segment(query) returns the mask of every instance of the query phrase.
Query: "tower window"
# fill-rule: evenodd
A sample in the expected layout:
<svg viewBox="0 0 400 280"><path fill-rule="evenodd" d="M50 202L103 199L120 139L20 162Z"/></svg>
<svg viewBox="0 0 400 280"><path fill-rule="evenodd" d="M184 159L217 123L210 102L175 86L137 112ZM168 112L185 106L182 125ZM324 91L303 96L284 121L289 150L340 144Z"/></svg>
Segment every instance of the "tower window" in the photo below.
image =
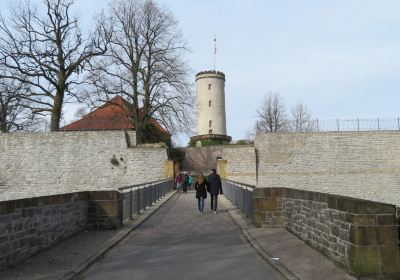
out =
<svg viewBox="0 0 400 280"><path fill-rule="evenodd" d="M211 84L208 84L208 90L211 90Z"/></svg>
<svg viewBox="0 0 400 280"><path fill-rule="evenodd" d="M209 132L209 134L212 134L212 129L210 129Z"/></svg>
<svg viewBox="0 0 400 280"><path fill-rule="evenodd" d="M211 107L211 99L209 102L209 107Z"/></svg>
<svg viewBox="0 0 400 280"><path fill-rule="evenodd" d="M212 121L210 119L209 124L210 129L212 126Z"/></svg>

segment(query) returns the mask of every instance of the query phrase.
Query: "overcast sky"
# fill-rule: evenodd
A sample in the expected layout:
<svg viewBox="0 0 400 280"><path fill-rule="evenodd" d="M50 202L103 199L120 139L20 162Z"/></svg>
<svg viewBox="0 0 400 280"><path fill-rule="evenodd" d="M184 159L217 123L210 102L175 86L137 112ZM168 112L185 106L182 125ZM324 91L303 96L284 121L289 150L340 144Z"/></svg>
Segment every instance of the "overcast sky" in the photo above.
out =
<svg viewBox="0 0 400 280"><path fill-rule="evenodd" d="M301 101L308 106L314 117L321 119L390 118L399 118L400 90L400 1L393 0L233 0L160 0L158 2L168 7L178 21L184 37L191 51L187 58L193 73L193 80L196 72L213 69L213 36L217 36L217 70L223 71L226 76L226 97L227 131L235 140L245 138L247 132L255 122L256 111L267 91L280 92L288 108ZM76 0L76 10L87 23L94 11L107 6L108 0ZM181 137L180 143L185 145L187 140Z"/></svg>

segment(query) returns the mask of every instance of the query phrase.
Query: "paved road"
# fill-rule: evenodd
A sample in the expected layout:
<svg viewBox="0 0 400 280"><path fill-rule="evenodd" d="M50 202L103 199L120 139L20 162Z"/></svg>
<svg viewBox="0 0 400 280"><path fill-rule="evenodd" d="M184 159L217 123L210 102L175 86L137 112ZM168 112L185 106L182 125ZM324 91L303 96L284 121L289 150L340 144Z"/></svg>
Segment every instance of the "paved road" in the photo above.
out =
<svg viewBox="0 0 400 280"><path fill-rule="evenodd" d="M129 236L115 247L77 279L203 279L283 279L280 275L262 259L242 237L238 228L223 207L218 214L213 214L209 209L210 198L206 200L206 209L205 214L201 215L197 212L197 201L194 197L194 193L178 194L165 204L152 216Z"/></svg>

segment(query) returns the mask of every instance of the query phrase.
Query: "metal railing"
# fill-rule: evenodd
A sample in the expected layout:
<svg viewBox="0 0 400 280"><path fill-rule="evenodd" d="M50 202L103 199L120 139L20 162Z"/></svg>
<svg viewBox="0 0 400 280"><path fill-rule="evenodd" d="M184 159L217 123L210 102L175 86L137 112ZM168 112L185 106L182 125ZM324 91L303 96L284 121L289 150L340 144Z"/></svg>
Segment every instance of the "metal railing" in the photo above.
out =
<svg viewBox="0 0 400 280"><path fill-rule="evenodd" d="M253 191L255 186L242 183L229 180L223 179L222 184L224 195L248 217L252 217L253 211Z"/></svg>
<svg viewBox="0 0 400 280"><path fill-rule="evenodd" d="M313 120L313 127L315 131L370 131L393 130L400 130L400 118L392 119L381 119L378 118L374 119L346 119L324 120Z"/></svg>
<svg viewBox="0 0 400 280"><path fill-rule="evenodd" d="M165 196L165 194L172 190L174 186L174 181L172 177L168 179L160 180L156 181L133 185L119 188L122 200L122 220L131 219L134 214L139 214L143 210L150 206L161 198Z"/></svg>
<svg viewBox="0 0 400 280"><path fill-rule="evenodd" d="M396 212L397 228L398 235L399 251L400 249L400 207L396 207Z"/></svg>

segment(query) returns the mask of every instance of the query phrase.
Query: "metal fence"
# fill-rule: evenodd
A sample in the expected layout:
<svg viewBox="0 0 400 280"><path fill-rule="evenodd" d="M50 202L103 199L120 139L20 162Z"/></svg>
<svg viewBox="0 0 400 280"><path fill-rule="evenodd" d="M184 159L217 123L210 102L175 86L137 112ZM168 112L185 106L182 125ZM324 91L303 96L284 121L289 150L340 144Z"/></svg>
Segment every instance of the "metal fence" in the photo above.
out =
<svg viewBox="0 0 400 280"><path fill-rule="evenodd" d="M399 249L400 251L400 207L396 207L396 213L397 225L398 235Z"/></svg>
<svg viewBox="0 0 400 280"><path fill-rule="evenodd" d="M133 185L119 188L121 194L122 200L122 215L123 221L131 217L135 214L139 214L143 210L150 206L157 201L167 193L173 189L174 185L174 181L171 177L170 179L166 179L157 181L140 184Z"/></svg>
<svg viewBox="0 0 400 280"><path fill-rule="evenodd" d="M313 124L312 126L315 131L369 131L392 130L400 130L400 118L394 119L382 119L376 118L378 119L348 119L343 120L339 119L331 120L312 120Z"/></svg>
<svg viewBox="0 0 400 280"><path fill-rule="evenodd" d="M255 186L250 185L229 180L223 179L222 184L224 195L236 206L244 212L247 217L252 217L253 211L253 191Z"/></svg>

